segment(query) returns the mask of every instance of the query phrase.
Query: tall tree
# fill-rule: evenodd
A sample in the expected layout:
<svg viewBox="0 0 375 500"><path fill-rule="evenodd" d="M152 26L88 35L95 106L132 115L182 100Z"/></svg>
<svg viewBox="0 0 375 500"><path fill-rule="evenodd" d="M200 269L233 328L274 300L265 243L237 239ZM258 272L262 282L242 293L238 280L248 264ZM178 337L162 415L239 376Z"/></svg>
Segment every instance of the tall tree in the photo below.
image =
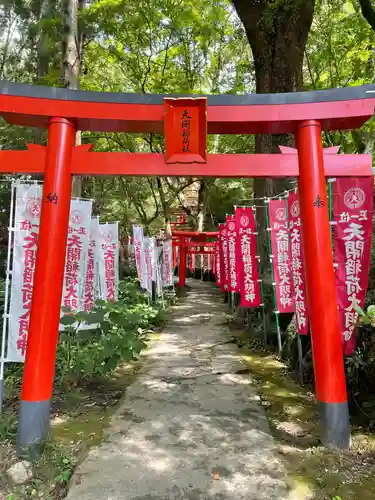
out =
<svg viewBox="0 0 375 500"><path fill-rule="evenodd" d="M375 31L375 5L372 0L358 0L361 8L362 13L364 17L368 22L374 31Z"/></svg>
<svg viewBox="0 0 375 500"><path fill-rule="evenodd" d="M63 59L62 66L62 86L68 88L76 90L80 88L80 76L82 68L83 59L84 37L84 31L82 28L82 22L80 22L80 16L85 6L85 0L62 0L63 12L63 20L64 34L62 44L62 55ZM84 178L76 176L73 179L72 194L75 198L81 196L83 179ZM78 146L81 142L81 133L79 130L76 135L76 143Z"/></svg>
<svg viewBox="0 0 375 500"><path fill-rule="evenodd" d="M248 40L252 50L254 63L256 87L256 93L269 93L292 92L300 90L302 86L302 79L304 54L309 32L313 18L315 0L232 0L245 28ZM265 300L268 322L272 321L272 278L268 264L266 237L266 226L264 209L258 209L257 214L260 236L260 265L263 282L265 286ZM272 196L290 187L288 179L280 180L257 178L254 182L254 197ZM279 144L292 144L293 138L289 136L265 135L257 135L256 140L256 152L261 153L275 153Z"/></svg>
<svg viewBox="0 0 375 500"><path fill-rule="evenodd" d="M315 0L232 0L235 7L243 23L253 53L256 85L256 93L268 93L291 92L301 90L302 84L302 74L304 53L314 13ZM276 152L279 143L290 143L292 139L278 136L260 135L256 138L256 152L265 153ZM254 188L256 195L273 194L284 186L279 182L265 181L261 179L255 181Z"/></svg>
<svg viewBox="0 0 375 500"><path fill-rule="evenodd" d="M64 34L62 42L63 45L62 50L63 61L62 66L62 73L63 87L74 89L79 89L79 80L82 66L83 56L83 47L84 35L79 22L79 16L84 7L84 0L62 0L63 12L63 20Z"/></svg>
<svg viewBox="0 0 375 500"><path fill-rule="evenodd" d="M38 10L37 15L39 36L36 43L37 55L37 80L42 82L48 73L52 54L49 29L49 24L55 13L56 5L57 0L41 0L38 6Z"/></svg>

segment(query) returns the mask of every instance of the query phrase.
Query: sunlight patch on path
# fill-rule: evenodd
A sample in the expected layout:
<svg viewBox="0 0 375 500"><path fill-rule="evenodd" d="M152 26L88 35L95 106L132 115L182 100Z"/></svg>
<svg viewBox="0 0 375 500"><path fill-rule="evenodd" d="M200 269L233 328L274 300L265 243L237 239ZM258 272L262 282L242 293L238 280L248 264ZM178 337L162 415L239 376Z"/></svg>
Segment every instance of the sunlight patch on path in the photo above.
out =
<svg viewBox="0 0 375 500"><path fill-rule="evenodd" d="M278 453L255 388L249 375L237 373L245 367L234 344L225 343L230 339L228 327L225 322L226 308L212 284L190 280L191 288L182 302L172 309L170 320L159 339L154 341L145 358L145 364L138 378L128 389L125 401L112 420L104 443L92 450L73 476L68 500L273 500L292 500L292 490L287 482L282 459Z"/></svg>

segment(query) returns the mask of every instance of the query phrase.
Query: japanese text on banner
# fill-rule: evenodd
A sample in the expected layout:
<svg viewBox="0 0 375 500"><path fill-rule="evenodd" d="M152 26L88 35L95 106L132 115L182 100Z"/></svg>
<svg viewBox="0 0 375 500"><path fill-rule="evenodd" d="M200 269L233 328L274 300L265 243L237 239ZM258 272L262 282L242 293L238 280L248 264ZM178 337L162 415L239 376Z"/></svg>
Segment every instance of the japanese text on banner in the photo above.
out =
<svg viewBox="0 0 375 500"><path fill-rule="evenodd" d="M88 312L93 308L98 296L98 257L99 234L100 234L99 227L99 218L92 218L90 224L89 243L85 282L84 295L83 299L84 311Z"/></svg>
<svg viewBox="0 0 375 500"><path fill-rule="evenodd" d="M300 208L299 206L298 193L290 193L288 197L288 210L290 233L289 231L291 253L292 265L293 289L295 310L297 326L297 332L302 335L308 335L308 317L306 297L305 282L303 259L303 251L301 237Z"/></svg>
<svg viewBox="0 0 375 500"><path fill-rule="evenodd" d="M7 360L15 362L23 362L25 357L29 324L36 256L37 242L39 231L42 191L42 185L18 184L15 189L16 202L15 207L15 228L13 246L12 283L11 287L9 328L8 339Z"/></svg>
<svg viewBox="0 0 375 500"><path fill-rule="evenodd" d="M219 234L220 256L220 260L222 264L221 274L222 278L221 286L223 291L228 291L229 273L228 255L227 248L227 243L226 224L219 224Z"/></svg>
<svg viewBox="0 0 375 500"><path fill-rule="evenodd" d="M354 309L356 305L363 307L368 283L368 277L370 266L370 257L372 230L373 200L374 180L372 176L367 178L337 178L333 185L333 220L336 224L334 226L334 250L335 276L340 324L343 337L343 346L344 354L351 355L356 346L356 341L354 333L358 317L358 313Z"/></svg>
<svg viewBox="0 0 375 500"><path fill-rule="evenodd" d="M99 251L100 259L100 283L101 299L108 301L118 301L119 267L119 251L118 228L118 223L111 223L109 224L100 224L100 247Z"/></svg>
<svg viewBox="0 0 375 500"><path fill-rule="evenodd" d="M286 200L270 200L268 205L269 209L270 233L273 272L275 285L276 301L277 308L280 313L289 313L294 312L293 287L290 257L289 232L288 225Z"/></svg>
<svg viewBox="0 0 375 500"><path fill-rule="evenodd" d="M172 239L168 239L163 241L162 245L163 251L163 286L169 286L173 285L173 264Z"/></svg>
<svg viewBox="0 0 375 500"><path fill-rule="evenodd" d="M66 255L64 279L62 299L62 305L73 311L83 310L85 280L89 242L89 235L91 224L92 204L92 200L83 200L73 199L71 202Z"/></svg>
<svg viewBox="0 0 375 500"><path fill-rule="evenodd" d="M256 230L254 214L252 208L236 208L235 221L237 237L236 242L236 256L238 276L238 287L241 297L240 307L259 307L261 303L261 299L258 268L258 262L256 254Z"/></svg>
<svg viewBox="0 0 375 500"><path fill-rule="evenodd" d="M228 276L229 279L228 284L228 289L230 292L234 292L238 291L237 275L237 271L236 266L237 266L235 249L236 245L236 239L237 235L236 231L235 218L232 214L226 217L226 230L227 250L227 254Z"/></svg>
<svg viewBox="0 0 375 500"><path fill-rule="evenodd" d="M218 237L218 241L216 242L215 249L215 269L216 283L220 288L221 286L222 279L221 276L221 268L222 266L220 258L220 246L219 235Z"/></svg>
<svg viewBox="0 0 375 500"><path fill-rule="evenodd" d="M133 226L133 232L134 248L136 265L138 278L140 283L142 283L142 276L141 255L141 249L142 243L144 236L144 231L143 227L137 226Z"/></svg>

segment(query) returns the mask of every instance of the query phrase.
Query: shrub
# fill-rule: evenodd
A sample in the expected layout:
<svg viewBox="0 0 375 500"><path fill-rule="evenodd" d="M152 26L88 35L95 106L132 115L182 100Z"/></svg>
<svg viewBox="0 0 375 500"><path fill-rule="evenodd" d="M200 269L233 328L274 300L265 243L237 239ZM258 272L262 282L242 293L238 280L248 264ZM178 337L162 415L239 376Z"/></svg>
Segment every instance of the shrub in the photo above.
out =
<svg viewBox="0 0 375 500"><path fill-rule="evenodd" d="M162 324L164 320L163 311L159 303L149 305L147 296L140 290L137 279L128 277L120 283L119 292L119 301L115 303L108 303L104 301L97 301L93 310L88 313L80 312L76 314L63 308L65 315L61 318L61 322L64 326L64 331L60 332L57 350L55 377L55 387L59 390L107 377L114 371L120 362L136 360L142 350L146 347L147 338L150 327ZM6 373L7 396L18 393L21 383L23 368L22 364L8 363Z"/></svg>
<svg viewBox="0 0 375 500"><path fill-rule="evenodd" d="M92 311L73 313L65 309L66 314L60 319L65 331L60 334L58 349L56 375L58 383L80 384L89 379L94 379L106 377L123 361L129 361L137 359L140 353L146 346L148 329L153 325L160 324L162 317L161 309L158 304L152 305L147 304L147 298L139 289L135 280L128 278L120 286L118 303L110 303L103 301L97 301Z"/></svg>

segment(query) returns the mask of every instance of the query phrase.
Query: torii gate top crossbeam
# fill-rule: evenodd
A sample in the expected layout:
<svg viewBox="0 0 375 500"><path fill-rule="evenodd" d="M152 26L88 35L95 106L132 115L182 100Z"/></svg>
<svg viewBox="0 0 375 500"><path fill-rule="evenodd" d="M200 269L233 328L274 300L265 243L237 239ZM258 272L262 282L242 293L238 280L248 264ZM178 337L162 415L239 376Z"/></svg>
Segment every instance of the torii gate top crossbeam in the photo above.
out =
<svg viewBox="0 0 375 500"><path fill-rule="evenodd" d="M319 121L324 130L358 128L372 116L375 108L375 84L355 87L294 93L270 94L220 95L208 96L207 125L209 134L222 134L291 133L296 130L296 125L301 121L314 119ZM163 95L90 92L48 87L19 84L2 81L0 85L0 115L12 124L42 127L46 127L50 116L60 116L75 121L78 130L100 131L145 132L164 133L164 116Z"/></svg>

